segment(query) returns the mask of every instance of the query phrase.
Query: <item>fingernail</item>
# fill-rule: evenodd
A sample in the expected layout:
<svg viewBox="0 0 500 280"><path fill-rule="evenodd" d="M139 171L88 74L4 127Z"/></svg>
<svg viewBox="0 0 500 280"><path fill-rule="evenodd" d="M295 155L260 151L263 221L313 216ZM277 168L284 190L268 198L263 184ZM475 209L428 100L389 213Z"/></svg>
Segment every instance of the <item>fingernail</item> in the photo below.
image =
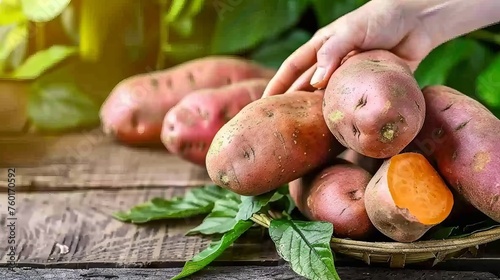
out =
<svg viewBox="0 0 500 280"><path fill-rule="evenodd" d="M140 134L144 134L146 130L146 126L143 124L139 124L136 129L137 129L137 133Z"/></svg>
<svg viewBox="0 0 500 280"><path fill-rule="evenodd" d="M324 79L325 73L326 72L325 68L321 67L318 67L315 71L311 79L310 84L314 86L316 84L320 82Z"/></svg>

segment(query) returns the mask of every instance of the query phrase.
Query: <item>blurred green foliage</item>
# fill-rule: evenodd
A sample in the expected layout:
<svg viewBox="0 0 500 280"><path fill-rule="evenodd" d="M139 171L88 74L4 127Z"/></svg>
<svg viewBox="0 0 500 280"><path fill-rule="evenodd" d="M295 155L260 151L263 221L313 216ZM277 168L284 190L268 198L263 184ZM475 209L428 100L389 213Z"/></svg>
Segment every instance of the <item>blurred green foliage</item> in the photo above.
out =
<svg viewBox="0 0 500 280"><path fill-rule="evenodd" d="M116 83L130 75L167 68L186 61L204 56L221 54L238 55L252 59L267 66L277 68L296 49L309 40L316 30L364 4L367 0L135 0L107 0L105 5L97 0L2 0L0 5L0 75L5 78L29 79L33 81L28 114L34 126L45 131L64 131L69 129L99 125L98 108ZM451 86L479 100L500 117L500 26L493 26L450 41L435 49L421 64L415 74L420 85L443 84Z"/></svg>

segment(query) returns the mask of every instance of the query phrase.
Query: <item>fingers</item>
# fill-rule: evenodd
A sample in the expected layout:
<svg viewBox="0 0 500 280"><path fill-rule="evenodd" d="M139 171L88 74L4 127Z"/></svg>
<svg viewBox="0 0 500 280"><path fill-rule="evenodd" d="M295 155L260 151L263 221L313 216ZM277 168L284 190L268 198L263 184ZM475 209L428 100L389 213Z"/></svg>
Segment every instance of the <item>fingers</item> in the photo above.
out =
<svg viewBox="0 0 500 280"><path fill-rule="evenodd" d="M356 34L355 30L351 30L345 25L339 25L332 26L332 34L326 42L321 47L317 53L317 68L309 83L317 89L325 88L329 79L333 73L341 64L348 54L351 56L355 53L351 51L358 49L363 42L363 38Z"/></svg>
<svg viewBox="0 0 500 280"><path fill-rule="evenodd" d="M358 50L354 50L350 52L349 52L342 60L340 64L341 65L348 59L353 56L361 52Z"/></svg>
<svg viewBox="0 0 500 280"><path fill-rule="evenodd" d="M321 46L326 40L327 38L322 35L323 33L318 32L317 35L313 36L307 43L300 47L287 58L280 67L275 75L271 80L263 93L263 97L280 94L284 93L296 80L298 78L316 62L316 55Z"/></svg>
<svg viewBox="0 0 500 280"><path fill-rule="evenodd" d="M315 89L310 83L311 78L313 74L316 69L316 64L315 64L311 67L298 78L288 89L285 93L285 94L290 92L299 91L314 91Z"/></svg>

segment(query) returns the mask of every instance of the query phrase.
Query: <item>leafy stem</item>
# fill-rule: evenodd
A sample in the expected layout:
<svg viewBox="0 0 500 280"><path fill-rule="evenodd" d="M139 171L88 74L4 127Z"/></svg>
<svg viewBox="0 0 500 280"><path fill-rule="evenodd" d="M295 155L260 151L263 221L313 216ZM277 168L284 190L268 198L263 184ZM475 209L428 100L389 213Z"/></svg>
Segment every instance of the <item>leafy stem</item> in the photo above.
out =
<svg viewBox="0 0 500 280"><path fill-rule="evenodd" d="M257 224L258 224L266 228L269 228L270 226L271 220L272 219L265 214L257 213L254 213L250 219Z"/></svg>
<svg viewBox="0 0 500 280"><path fill-rule="evenodd" d="M251 220L257 224L258 224L266 228L269 228L272 220L277 220L283 218L284 214L270 210L267 211L268 214L260 213L254 213L250 219Z"/></svg>

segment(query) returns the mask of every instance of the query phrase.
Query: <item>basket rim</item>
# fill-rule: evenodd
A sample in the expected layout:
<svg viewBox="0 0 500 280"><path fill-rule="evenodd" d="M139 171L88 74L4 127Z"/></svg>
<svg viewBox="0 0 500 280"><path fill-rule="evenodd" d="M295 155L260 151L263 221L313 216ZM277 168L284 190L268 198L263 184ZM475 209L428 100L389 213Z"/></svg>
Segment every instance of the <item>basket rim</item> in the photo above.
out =
<svg viewBox="0 0 500 280"><path fill-rule="evenodd" d="M445 251L456 250L472 247L498 240L500 240L500 227L495 228L480 232L475 233L467 236L440 240L426 240L407 243L397 242L379 242L359 241L350 239L338 238L332 238L330 243L332 247L355 250L362 251L390 253L413 253Z"/></svg>

